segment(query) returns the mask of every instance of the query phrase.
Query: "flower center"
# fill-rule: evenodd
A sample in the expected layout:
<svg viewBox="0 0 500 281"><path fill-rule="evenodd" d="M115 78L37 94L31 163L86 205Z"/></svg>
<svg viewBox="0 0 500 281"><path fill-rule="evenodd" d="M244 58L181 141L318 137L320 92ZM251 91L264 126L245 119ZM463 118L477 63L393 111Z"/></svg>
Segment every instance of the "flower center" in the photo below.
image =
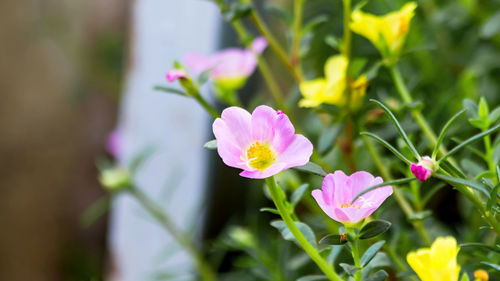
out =
<svg viewBox="0 0 500 281"><path fill-rule="evenodd" d="M355 208L359 209L361 208L360 206L352 205L348 203L341 205L340 208Z"/></svg>
<svg viewBox="0 0 500 281"><path fill-rule="evenodd" d="M276 160L276 156L273 150L269 146L268 144L259 142L257 141L250 145L246 151L244 156L242 156L243 160L244 160L245 164L251 168L259 170L264 170L274 163Z"/></svg>

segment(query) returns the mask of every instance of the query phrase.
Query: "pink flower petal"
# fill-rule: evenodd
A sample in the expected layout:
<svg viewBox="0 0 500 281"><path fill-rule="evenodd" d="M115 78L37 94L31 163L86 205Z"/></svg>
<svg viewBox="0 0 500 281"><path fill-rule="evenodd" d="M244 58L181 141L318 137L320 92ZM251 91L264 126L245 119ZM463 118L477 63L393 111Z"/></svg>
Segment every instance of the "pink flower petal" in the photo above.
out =
<svg viewBox="0 0 500 281"><path fill-rule="evenodd" d="M324 212L333 219L345 223L355 223L365 218L373 213L383 202L386 198L392 194L392 186L384 186L373 190L359 197L356 201L352 203L352 199L362 191L372 186L384 182L380 177L375 178L370 174L364 171L360 171L348 176L339 170L334 172L334 174L328 174L325 178L322 185L322 190L317 190L313 191L313 196L316 200Z"/></svg>
<svg viewBox="0 0 500 281"><path fill-rule="evenodd" d="M305 165L309 162L310 156L312 155L313 147L312 143L305 137L301 135L297 134L291 143L289 143L286 149L279 156L279 161L287 164L287 168Z"/></svg>
<svg viewBox="0 0 500 281"><path fill-rule="evenodd" d="M174 69L167 72L166 77L166 78L169 82L173 82L178 79L181 78L187 78L187 73L182 69Z"/></svg>
<svg viewBox="0 0 500 281"><path fill-rule="evenodd" d="M183 61L182 59L183 62L189 69L194 75L198 75L202 72L209 69L213 68L215 66L215 62L213 58L211 57L207 57L203 55L194 53L192 53L184 56Z"/></svg>
<svg viewBox="0 0 500 281"><path fill-rule="evenodd" d="M246 177L248 178L261 179L269 177L274 175L280 172L285 169L285 164L283 163L275 163L263 171L257 170L252 171L246 170L240 173L240 176Z"/></svg>
<svg viewBox="0 0 500 281"><path fill-rule="evenodd" d="M123 152L123 140L118 130L113 130L108 136L106 144L106 149L109 154L110 154L115 158L119 158Z"/></svg>
<svg viewBox="0 0 500 281"><path fill-rule="evenodd" d="M252 125L251 123L252 131L252 138L257 141L268 142L272 141L274 137L275 123L278 116L275 110L268 106L261 105L254 110L252 114Z"/></svg>
<svg viewBox="0 0 500 281"><path fill-rule="evenodd" d="M251 133L251 115L245 110L241 108L237 107L229 107L222 111L221 118L225 125L226 126L219 126L214 127L214 134L217 139L231 139L231 142L236 143L241 150L252 142Z"/></svg>
<svg viewBox="0 0 500 281"><path fill-rule="evenodd" d="M289 145L295 138L295 130L287 115L281 111L277 112L278 116L275 122L275 126L274 137L272 145L276 152L281 154Z"/></svg>
<svg viewBox="0 0 500 281"><path fill-rule="evenodd" d="M257 53L260 54L264 51L268 44L267 40L263 37L262 36L260 37L255 38L251 45L251 49Z"/></svg>

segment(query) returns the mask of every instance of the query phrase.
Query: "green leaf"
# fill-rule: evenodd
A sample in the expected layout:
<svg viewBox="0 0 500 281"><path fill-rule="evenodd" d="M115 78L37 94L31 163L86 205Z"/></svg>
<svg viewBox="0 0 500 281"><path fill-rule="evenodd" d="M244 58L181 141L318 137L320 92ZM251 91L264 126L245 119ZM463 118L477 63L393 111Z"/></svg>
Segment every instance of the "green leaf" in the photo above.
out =
<svg viewBox="0 0 500 281"><path fill-rule="evenodd" d="M342 44L342 39L339 38L331 35L327 36L324 40L326 44L336 50L339 50L341 47L343 43Z"/></svg>
<svg viewBox="0 0 500 281"><path fill-rule="evenodd" d="M380 61L378 61L372 65L366 72L366 79L370 81L377 77L378 73L379 70L382 65L382 62Z"/></svg>
<svg viewBox="0 0 500 281"><path fill-rule="evenodd" d="M155 86L153 89L157 91L161 91L163 92L175 94L183 96L187 96L187 95L184 91L169 87L163 86Z"/></svg>
<svg viewBox="0 0 500 281"><path fill-rule="evenodd" d="M301 277L296 281L308 281L325 280L329 280L328 277L327 277L323 275L308 275L306 276Z"/></svg>
<svg viewBox="0 0 500 281"><path fill-rule="evenodd" d="M432 155L432 159L435 159L446 134L446 133L452 124L461 114L465 112L465 110L462 110L457 113L451 118L448 121L444 126L441 131L439 135L438 139L433 151Z"/></svg>
<svg viewBox="0 0 500 281"><path fill-rule="evenodd" d="M292 194L290 200L291 205L295 207L299 201L300 201L304 194L308 189L309 188L309 184L305 183L307 184L303 184L296 189Z"/></svg>
<svg viewBox="0 0 500 281"><path fill-rule="evenodd" d="M483 264L489 266L494 269L498 271L500 271L500 265L487 262L483 262L485 261L481 262L481 264Z"/></svg>
<svg viewBox="0 0 500 281"><path fill-rule="evenodd" d="M372 245L367 249L363 255L360 260L360 263L362 267L366 266L373 258L377 253L383 246L385 243L386 242L382 240Z"/></svg>
<svg viewBox="0 0 500 281"><path fill-rule="evenodd" d="M335 143L336 140L342 131L343 127L343 124L339 124L325 128L322 132L318 140L318 143L317 148L319 153L323 155L324 153L328 152Z"/></svg>
<svg viewBox="0 0 500 281"><path fill-rule="evenodd" d="M215 139L213 140L211 140L205 143L203 147L210 150L216 150L217 148L217 140Z"/></svg>
<svg viewBox="0 0 500 281"><path fill-rule="evenodd" d="M491 210L494 204L495 203L498 196L498 192L500 189L500 183L498 183L491 191L489 195L489 198L487 202L487 209L490 210ZM498 170L498 165L497 168Z"/></svg>
<svg viewBox="0 0 500 281"><path fill-rule="evenodd" d="M340 254L343 248L343 246L341 245L333 245L331 250L326 260L328 264L333 265Z"/></svg>
<svg viewBox="0 0 500 281"><path fill-rule="evenodd" d="M294 169L301 171L311 173L320 176L324 177L328 174L327 173L323 168L316 164L312 162L308 162L307 164L302 166L294 167Z"/></svg>
<svg viewBox="0 0 500 281"><path fill-rule="evenodd" d="M135 156L132 159L129 165L130 174L135 174L142 166L153 154L153 153L157 151L157 147L153 146L154 145L150 145L148 146L147 146L143 149Z"/></svg>
<svg viewBox="0 0 500 281"><path fill-rule="evenodd" d="M480 29L479 33L481 38L489 39L500 33L500 12L496 12L485 21L484 22L480 28Z"/></svg>
<svg viewBox="0 0 500 281"><path fill-rule="evenodd" d="M421 221L432 215L432 211L430 210L423 210L425 211L418 212L413 214L409 216L408 215L408 220L412 222L419 221Z"/></svg>
<svg viewBox="0 0 500 281"><path fill-rule="evenodd" d="M247 16L251 13L253 7L252 3L248 3L236 2L231 5L229 9L228 9L222 13L222 17L227 21L231 22Z"/></svg>
<svg viewBox="0 0 500 281"><path fill-rule="evenodd" d="M279 211L273 208L260 208L259 211L262 212L267 212L275 214L280 215Z"/></svg>
<svg viewBox="0 0 500 281"><path fill-rule="evenodd" d="M463 172L452 164L447 160L440 162L440 167L444 169L450 173L451 174L455 174L455 176L458 176L464 179L468 178L467 177Z"/></svg>
<svg viewBox="0 0 500 281"><path fill-rule="evenodd" d="M460 280L461 281L470 281L470 280L468 275L465 271Z"/></svg>
<svg viewBox="0 0 500 281"><path fill-rule="evenodd" d="M346 237L345 234L343 235L330 234L320 239L319 244L332 245L342 245L346 243L347 243Z"/></svg>
<svg viewBox="0 0 500 281"><path fill-rule="evenodd" d="M93 224L100 218L105 215L110 208L110 199L109 195L105 195L94 202L87 208L85 210L82 215L80 219L80 222L83 228L87 228L91 226Z"/></svg>
<svg viewBox="0 0 500 281"><path fill-rule="evenodd" d="M462 103L463 107L466 112L467 116L470 118L477 118L478 106L473 100L469 99L464 99Z"/></svg>
<svg viewBox="0 0 500 281"><path fill-rule="evenodd" d="M297 240L295 238L289 229L286 225L284 221L280 220L275 220L270 223L270 225L278 229L285 240L292 241L296 242L298 244ZM316 242L315 235L313 231L307 224L300 222L294 222L297 227L301 232L309 243L313 246L316 247Z"/></svg>
<svg viewBox="0 0 500 281"><path fill-rule="evenodd" d="M416 158L417 159L421 159L420 155L410 140L402 127L399 122L389 108L386 107L383 103L379 101L374 99L370 99L370 101L377 103L386 113L388 115L395 126L400 135L406 143Z"/></svg>
<svg viewBox="0 0 500 281"><path fill-rule="evenodd" d="M374 134L367 132L361 132L360 135L365 135L374 139L383 145L393 153L400 159L405 162L409 165L411 165L412 162L408 159L400 152L395 148L387 142L378 136Z"/></svg>
<svg viewBox="0 0 500 281"><path fill-rule="evenodd" d="M366 189L357 194L353 199L351 203L352 204L361 196L370 191L383 186L390 185L395 185L407 183L413 181L417 179L414 177L410 177L412 178L406 178L394 180L389 181L369 187Z"/></svg>
<svg viewBox="0 0 500 281"><path fill-rule="evenodd" d="M389 275L388 274L387 272L383 270L379 270L368 278L367 281L383 281L387 279Z"/></svg>
<svg viewBox="0 0 500 281"><path fill-rule="evenodd" d="M360 271L360 268L349 264L343 263L338 264L343 268L346 273L351 276L354 276L359 269Z"/></svg>
<svg viewBox="0 0 500 281"><path fill-rule="evenodd" d="M303 36L311 31L315 28L322 23L327 22L329 18L328 17L327 15L320 15L315 17L306 23L301 32L301 36Z"/></svg>
<svg viewBox="0 0 500 281"><path fill-rule="evenodd" d="M388 221L382 220L374 220L364 225L360 231L359 235L359 239L366 239L374 237L381 234L385 232L390 228L392 224Z"/></svg>
<svg viewBox="0 0 500 281"><path fill-rule="evenodd" d="M276 5L269 2L265 2L264 7L265 10L270 14L277 17L282 20L285 24L285 25L290 26L293 24L293 19L290 13L287 11Z"/></svg>
<svg viewBox="0 0 500 281"><path fill-rule="evenodd" d="M474 127L483 130L487 129L489 127L489 123L486 121L482 119L476 118L471 118L467 120L469 121L469 123Z"/></svg>
<svg viewBox="0 0 500 281"><path fill-rule="evenodd" d="M489 194L488 190L478 183L469 181L468 180L452 177L447 176L439 174L435 174L434 177L435 177L449 183L451 183L468 186L473 189L477 190L481 192L487 196L489 196Z"/></svg>
<svg viewBox="0 0 500 281"><path fill-rule="evenodd" d="M483 120L488 121L489 112L489 108L485 98L483 97L481 97L478 106L478 117Z"/></svg>
<svg viewBox="0 0 500 281"><path fill-rule="evenodd" d="M497 122L500 117L500 107L497 107L489 114L488 119L491 125Z"/></svg>
<svg viewBox="0 0 500 281"><path fill-rule="evenodd" d="M198 83L198 85L202 85L206 83L210 77L210 75L213 70L213 68L211 68L209 69L204 71L199 74L197 79Z"/></svg>
<svg viewBox="0 0 500 281"><path fill-rule="evenodd" d="M462 148L473 142L481 139L486 136L491 134L500 129L500 124L497 125L481 133L477 134L466 140L461 143L452 149L447 153L440 159L436 162L438 163L449 157L455 153Z"/></svg>
<svg viewBox="0 0 500 281"><path fill-rule="evenodd" d="M500 253L500 248L491 246L483 243L473 242L469 243L464 243L459 245L461 249L462 248L465 248L469 247L476 248L481 248L499 253Z"/></svg>

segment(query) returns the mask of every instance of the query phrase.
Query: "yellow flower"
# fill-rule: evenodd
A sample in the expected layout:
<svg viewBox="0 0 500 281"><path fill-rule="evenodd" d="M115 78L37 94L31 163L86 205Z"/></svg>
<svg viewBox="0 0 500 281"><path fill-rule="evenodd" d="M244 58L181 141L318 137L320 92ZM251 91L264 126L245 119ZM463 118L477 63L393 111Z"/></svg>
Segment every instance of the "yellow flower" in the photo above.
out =
<svg viewBox="0 0 500 281"><path fill-rule="evenodd" d="M443 281L457 281L459 276L460 268L456 261L459 248L455 239L451 237L439 237L435 240L430 249L426 248L420 249L414 252L410 252L407 256L407 261L414 271L415 271L422 281L434 281L438 280Z"/></svg>
<svg viewBox="0 0 500 281"><path fill-rule="evenodd" d="M336 55L328 59L325 65L325 78L320 78L300 83L299 87L304 98L298 102L301 107L315 107L323 103L327 103L337 105L344 105L347 101L344 93L346 89L347 80L346 77L348 62L347 58L342 55ZM360 103L366 91L366 87L368 82L365 76L363 75L353 82L349 82L352 96L351 99L351 103L356 105Z"/></svg>
<svg viewBox="0 0 500 281"><path fill-rule="evenodd" d="M386 57L394 54L398 54L404 43L407 34L409 30L410 21L414 15L414 11L418 5L414 2L408 2L398 11L392 12L383 16L378 16L357 10L352 13L350 26L353 31L365 37L372 42L379 51Z"/></svg>

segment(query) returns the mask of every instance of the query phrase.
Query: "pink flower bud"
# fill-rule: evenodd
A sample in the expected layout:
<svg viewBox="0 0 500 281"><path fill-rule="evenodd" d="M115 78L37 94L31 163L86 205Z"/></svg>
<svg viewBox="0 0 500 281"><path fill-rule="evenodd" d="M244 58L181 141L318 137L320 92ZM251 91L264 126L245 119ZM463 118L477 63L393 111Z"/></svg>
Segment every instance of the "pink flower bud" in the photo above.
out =
<svg viewBox="0 0 500 281"><path fill-rule="evenodd" d="M187 78L187 73L182 69L174 69L167 72L166 77L166 78L169 82L173 82L178 79L183 78Z"/></svg>
<svg viewBox="0 0 500 281"><path fill-rule="evenodd" d="M412 163L410 167L411 171L416 178L420 181L425 181L431 176L435 169L435 161L429 157L427 156L423 156L417 164L413 163Z"/></svg>

